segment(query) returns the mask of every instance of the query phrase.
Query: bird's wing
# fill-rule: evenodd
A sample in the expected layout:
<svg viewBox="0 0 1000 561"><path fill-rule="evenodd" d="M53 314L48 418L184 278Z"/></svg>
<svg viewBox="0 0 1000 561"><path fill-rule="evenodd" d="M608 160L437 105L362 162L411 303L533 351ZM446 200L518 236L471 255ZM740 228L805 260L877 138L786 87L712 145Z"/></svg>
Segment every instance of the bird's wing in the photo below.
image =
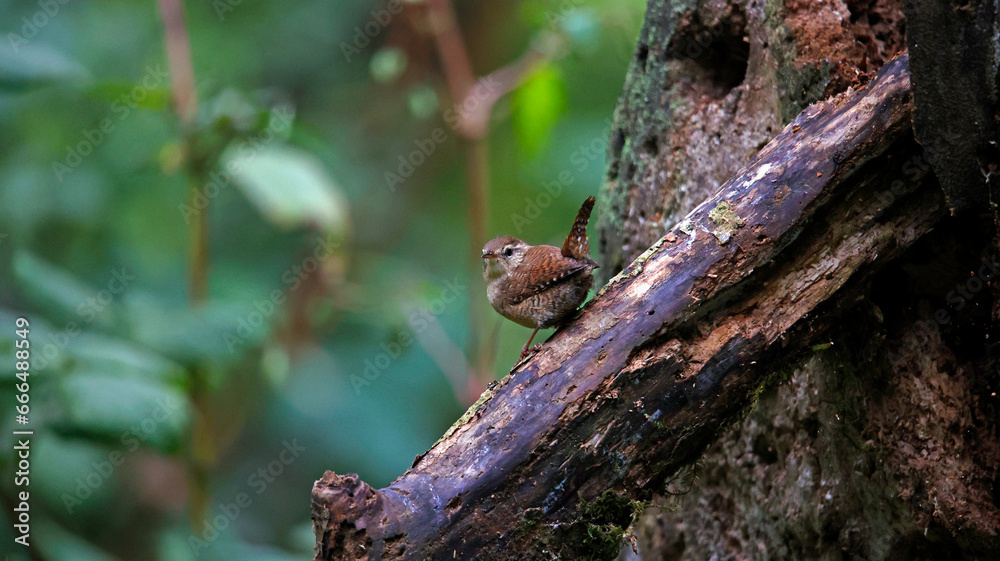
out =
<svg viewBox="0 0 1000 561"><path fill-rule="evenodd" d="M517 304L530 297L543 291L558 282L588 267L590 263L564 256L558 248L552 246L540 245L529 249L515 271L508 275L510 285L506 291L511 304Z"/></svg>

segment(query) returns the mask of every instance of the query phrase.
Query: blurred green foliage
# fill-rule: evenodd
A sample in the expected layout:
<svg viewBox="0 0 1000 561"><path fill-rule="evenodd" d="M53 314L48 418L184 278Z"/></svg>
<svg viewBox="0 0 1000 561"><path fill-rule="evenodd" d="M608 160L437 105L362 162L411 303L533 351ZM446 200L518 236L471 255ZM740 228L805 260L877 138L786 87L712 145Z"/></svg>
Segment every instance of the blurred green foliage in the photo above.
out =
<svg viewBox="0 0 1000 561"><path fill-rule="evenodd" d="M388 485L463 412L460 355L469 343L470 305L486 302L470 242L464 141L441 117L453 105L427 24L424 3L408 0L397 14L374 2L187 2L185 7L200 111L193 127L182 126L173 108L162 21L155 1L12 2L0 1L0 402L0 493L7 506L0 515L0 544L6 559L301 559L312 555L309 491L324 469L355 473L374 486ZM489 236L508 232L532 243L561 243L581 201L599 187L610 120L640 23L643 5L639 0L525 0L519 3L459 1L455 7L475 72L482 76L515 60L532 45L550 44L546 59L493 108L489 134ZM13 429L32 428L30 487L32 556L15 543L10 509L16 497ZM21 316L31 323L30 425L15 424L15 322ZM529 331L490 312L479 329L499 339L494 373L504 375ZM207 223L208 298L197 306L190 302L192 235L203 216ZM446 136L400 184L389 186L385 177L439 127Z"/></svg>

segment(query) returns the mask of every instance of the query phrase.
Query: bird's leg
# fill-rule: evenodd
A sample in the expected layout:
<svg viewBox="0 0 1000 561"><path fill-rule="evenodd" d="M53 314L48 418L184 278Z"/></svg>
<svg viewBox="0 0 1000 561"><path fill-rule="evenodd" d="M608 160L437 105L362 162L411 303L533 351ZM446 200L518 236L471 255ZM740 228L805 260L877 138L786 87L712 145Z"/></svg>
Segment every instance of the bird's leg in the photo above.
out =
<svg viewBox="0 0 1000 561"><path fill-rule="evenodd" d="M521 356L521 360L528 356L529 352L529 347L534 337L540 329L542 327L538 326L540 327L536 327L529 339L522 349Z"/></svg>

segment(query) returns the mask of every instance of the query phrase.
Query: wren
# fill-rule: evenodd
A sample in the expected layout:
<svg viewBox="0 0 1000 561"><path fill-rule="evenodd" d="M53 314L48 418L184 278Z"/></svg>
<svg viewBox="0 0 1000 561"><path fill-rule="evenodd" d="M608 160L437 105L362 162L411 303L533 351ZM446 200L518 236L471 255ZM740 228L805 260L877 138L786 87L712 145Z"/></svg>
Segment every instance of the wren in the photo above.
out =
<svg viewBox="0 0 1000 561"><path fill-rule="evenodd" d="M512 236L499 236L487 242L482 251L484 280L487 284L487 296L492 307L503 316L521 325L534 328L532 335L522 349L521 359L529 355L529 346L540 329L554 326L575 311L585 299L593 284L592 272L598 265L589 258L589 244L586 229L595 200L590 197L585 200L561 249L547 245L532 246Z"/></svg>

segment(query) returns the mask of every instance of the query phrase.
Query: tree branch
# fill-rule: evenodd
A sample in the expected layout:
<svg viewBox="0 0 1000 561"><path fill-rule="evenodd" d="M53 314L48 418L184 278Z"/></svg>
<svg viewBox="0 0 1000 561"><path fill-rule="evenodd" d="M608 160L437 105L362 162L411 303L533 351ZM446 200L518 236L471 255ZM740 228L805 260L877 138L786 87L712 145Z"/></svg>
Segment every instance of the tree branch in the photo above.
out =
<svg viewBox="0 0 1000 561"><path fill-rule="evenodd" d="M782 361L814 341L848 293L845 288L928 232L945 211L941 193L918 180L889 192L887 187L900 173L894 159L920 150L912 139L908 61L905 54L888 64L866 90L848 93L806 109L749 164L600 291L579 317L555 333L545 346L492 388L425 454L388 487L374 491L355 476L326 473L313 489L313 517L317 538L316 559L487 559L614 558L637 508L683 465L695 460L720 430L741 417Z"/></svg>

